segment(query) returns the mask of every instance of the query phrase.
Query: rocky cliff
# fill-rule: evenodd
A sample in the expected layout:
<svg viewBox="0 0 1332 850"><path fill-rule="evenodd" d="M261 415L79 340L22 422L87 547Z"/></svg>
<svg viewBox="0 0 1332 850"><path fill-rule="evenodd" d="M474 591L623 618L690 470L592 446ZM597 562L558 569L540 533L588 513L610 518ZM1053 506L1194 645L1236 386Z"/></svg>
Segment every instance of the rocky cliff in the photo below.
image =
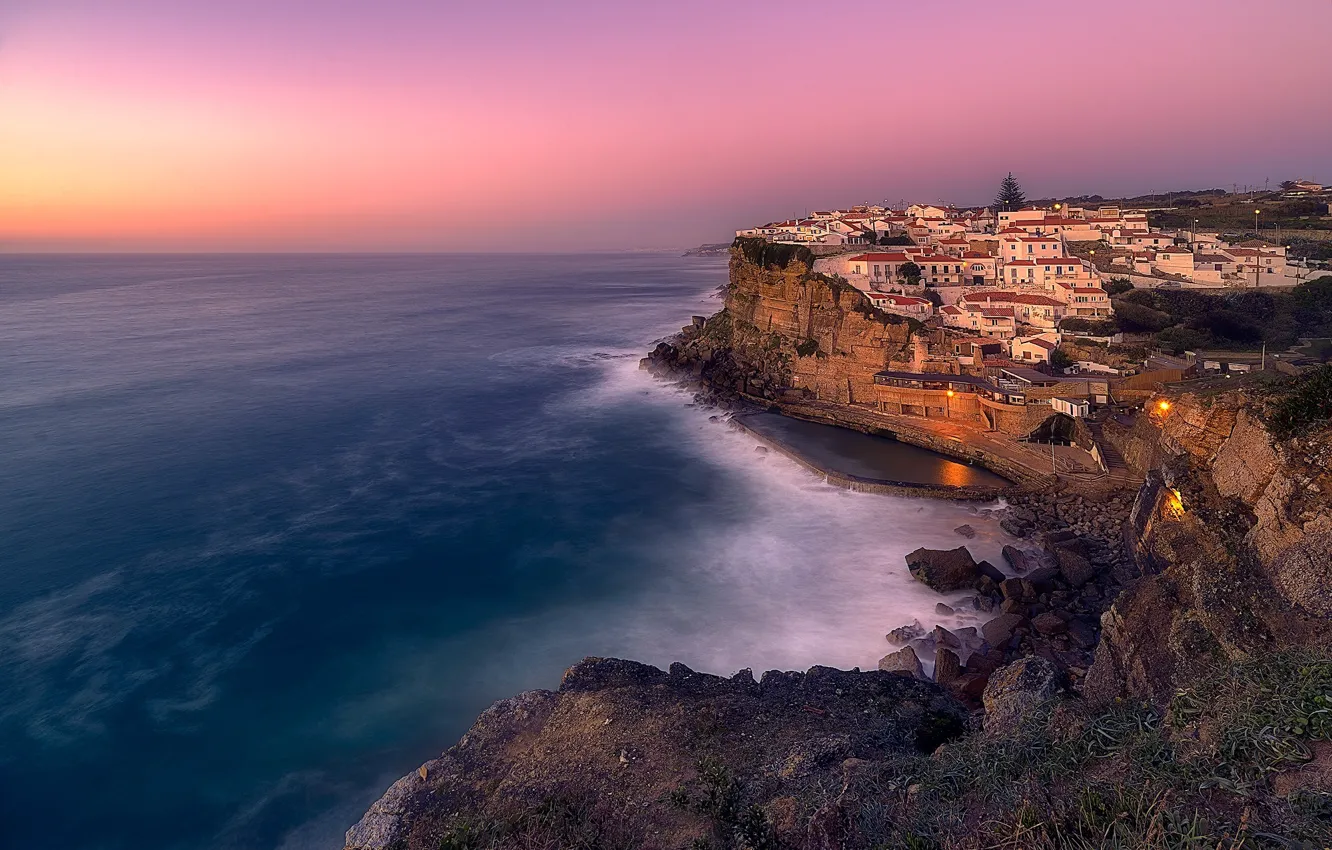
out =
<svg viewBox="0 0 1332 850"><path fill-rule="evenodd" d="M686 329L676 341L660 344L647 361L656 368L684 372L703 378L710 386L760 398L817 398L838 403L870 399L875 372L911 362L913 321L875 309L859 291L837 278L811 272L814 256L795 246L772 246L762 240L739 239L731 250L730 273L724 309L701 324Z"/></svg>
<svg viewBox="0 0 1332 850"><path fill-rule="evenodd" d="M864 673L815 668L806 673L766 673L759 682L746 670L729 679L697 673L677 664L667 672L629 661L589 658L567 671L558 692L534 691L492 705L456 746L397 782L347 835L348 850L432 850L473 847L570 847L681 848L741 837L747 847L830 846L844 830L848 777L931 750L961 731L967 718L964 709L932 684L877 671Z"/></svg>
<svg viewBox="0 0 1332 850"><path fill-rule="evenodd" d="M1325 428L1302 438L1278 442L1265 427L1253 396L1235 392L1207 395L1189 393L1153 401L1123 440L1130 461L1147 473L1125 529L1126 541L1144 577L1120 597L1103 619L1104 634L1089 680L1089 691L1100 700L1127 694L1165 705L1178 690L1209 667L1255 657L1283 647L1325 647L1332 638L1332 511L1327 492L1332 483L1332 432Z"/></svg>

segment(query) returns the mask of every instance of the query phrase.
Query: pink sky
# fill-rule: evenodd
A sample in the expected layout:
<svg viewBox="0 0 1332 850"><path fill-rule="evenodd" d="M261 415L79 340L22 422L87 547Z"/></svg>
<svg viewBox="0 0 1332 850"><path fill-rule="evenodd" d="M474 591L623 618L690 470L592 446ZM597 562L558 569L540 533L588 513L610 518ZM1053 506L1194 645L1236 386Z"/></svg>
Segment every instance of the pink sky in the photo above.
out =
<svg viewBox="0 0 1332 850"><path fill-rule="evenodd" d="M670 3L405 0L229 0L0 0L0 250L468 250L669 247L728 240L736 228L829 205L900 198L973 204L988 201L1003 174L1013 170L1031 196L1136 193L1312 177L1332 182L1332 94L1326 63L1330 0L1070 3L858 0L829 4L775 0L674 0Z"/></svg>

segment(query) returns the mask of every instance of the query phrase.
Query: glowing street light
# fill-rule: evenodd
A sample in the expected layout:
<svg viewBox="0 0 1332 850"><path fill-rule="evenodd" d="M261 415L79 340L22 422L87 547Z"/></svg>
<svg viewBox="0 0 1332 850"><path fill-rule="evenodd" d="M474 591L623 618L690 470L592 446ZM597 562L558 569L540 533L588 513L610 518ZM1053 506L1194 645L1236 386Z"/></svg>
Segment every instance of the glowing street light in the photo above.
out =
<svg viewBox="0 0 1332 850"><path fill-rule="evenodd" d="M1166 413L1170 408L1170 402L1166 400L1161 400L1158 404L1158 408L1162 413Z"/></svg>

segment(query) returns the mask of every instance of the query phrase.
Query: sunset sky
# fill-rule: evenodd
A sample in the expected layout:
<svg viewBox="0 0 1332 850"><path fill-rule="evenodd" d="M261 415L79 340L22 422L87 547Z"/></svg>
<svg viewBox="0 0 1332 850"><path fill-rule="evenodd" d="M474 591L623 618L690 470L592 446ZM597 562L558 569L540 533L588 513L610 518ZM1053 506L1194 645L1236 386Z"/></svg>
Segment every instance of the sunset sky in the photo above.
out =
<svg viewBox="0 0 1332 850"><path fill-rule="evenodd" d="M1134 193L1309 177L1332 182L1332 78L1328 64L1331 0L1119 0L1103 3L852 0L830 3L742 0L454 2L447 0L0 0L0 250L468 250L669 247L728 240L736 228L828 205L903 199L983 204L1011 169L1031 196Z"/></svg>

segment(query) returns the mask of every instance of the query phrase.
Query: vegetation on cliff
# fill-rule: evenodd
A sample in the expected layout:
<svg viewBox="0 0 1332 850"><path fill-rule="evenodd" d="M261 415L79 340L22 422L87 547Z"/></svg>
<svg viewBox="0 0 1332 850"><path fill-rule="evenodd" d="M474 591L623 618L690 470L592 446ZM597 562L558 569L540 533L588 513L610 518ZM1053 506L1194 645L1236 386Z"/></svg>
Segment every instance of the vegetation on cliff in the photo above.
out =
<svg viewBox="0 0 1332 850"><path fill-rule="evenodd" d="M1278 439L1285 440L1305 433L1315 427L1325 425L1332 417L1332 364L1326 364L1318 368L1296 377L1288 379L1273 390L1265 411L1268 427Z"/></svg>
<svg viewBox="0 0 1332 850"><path fill-rule="evenodd" d="M1286 348L1296 343L1299 337L1332 337L1332 275L1299 284L1288 293L1247 291L1216 295L1191 290L1131 289L1114 298L1115 322L1122 331L1155 333L1157 343L1177 352L1197 348L1251 349L1265 342L1272 348Z"/></svg>

